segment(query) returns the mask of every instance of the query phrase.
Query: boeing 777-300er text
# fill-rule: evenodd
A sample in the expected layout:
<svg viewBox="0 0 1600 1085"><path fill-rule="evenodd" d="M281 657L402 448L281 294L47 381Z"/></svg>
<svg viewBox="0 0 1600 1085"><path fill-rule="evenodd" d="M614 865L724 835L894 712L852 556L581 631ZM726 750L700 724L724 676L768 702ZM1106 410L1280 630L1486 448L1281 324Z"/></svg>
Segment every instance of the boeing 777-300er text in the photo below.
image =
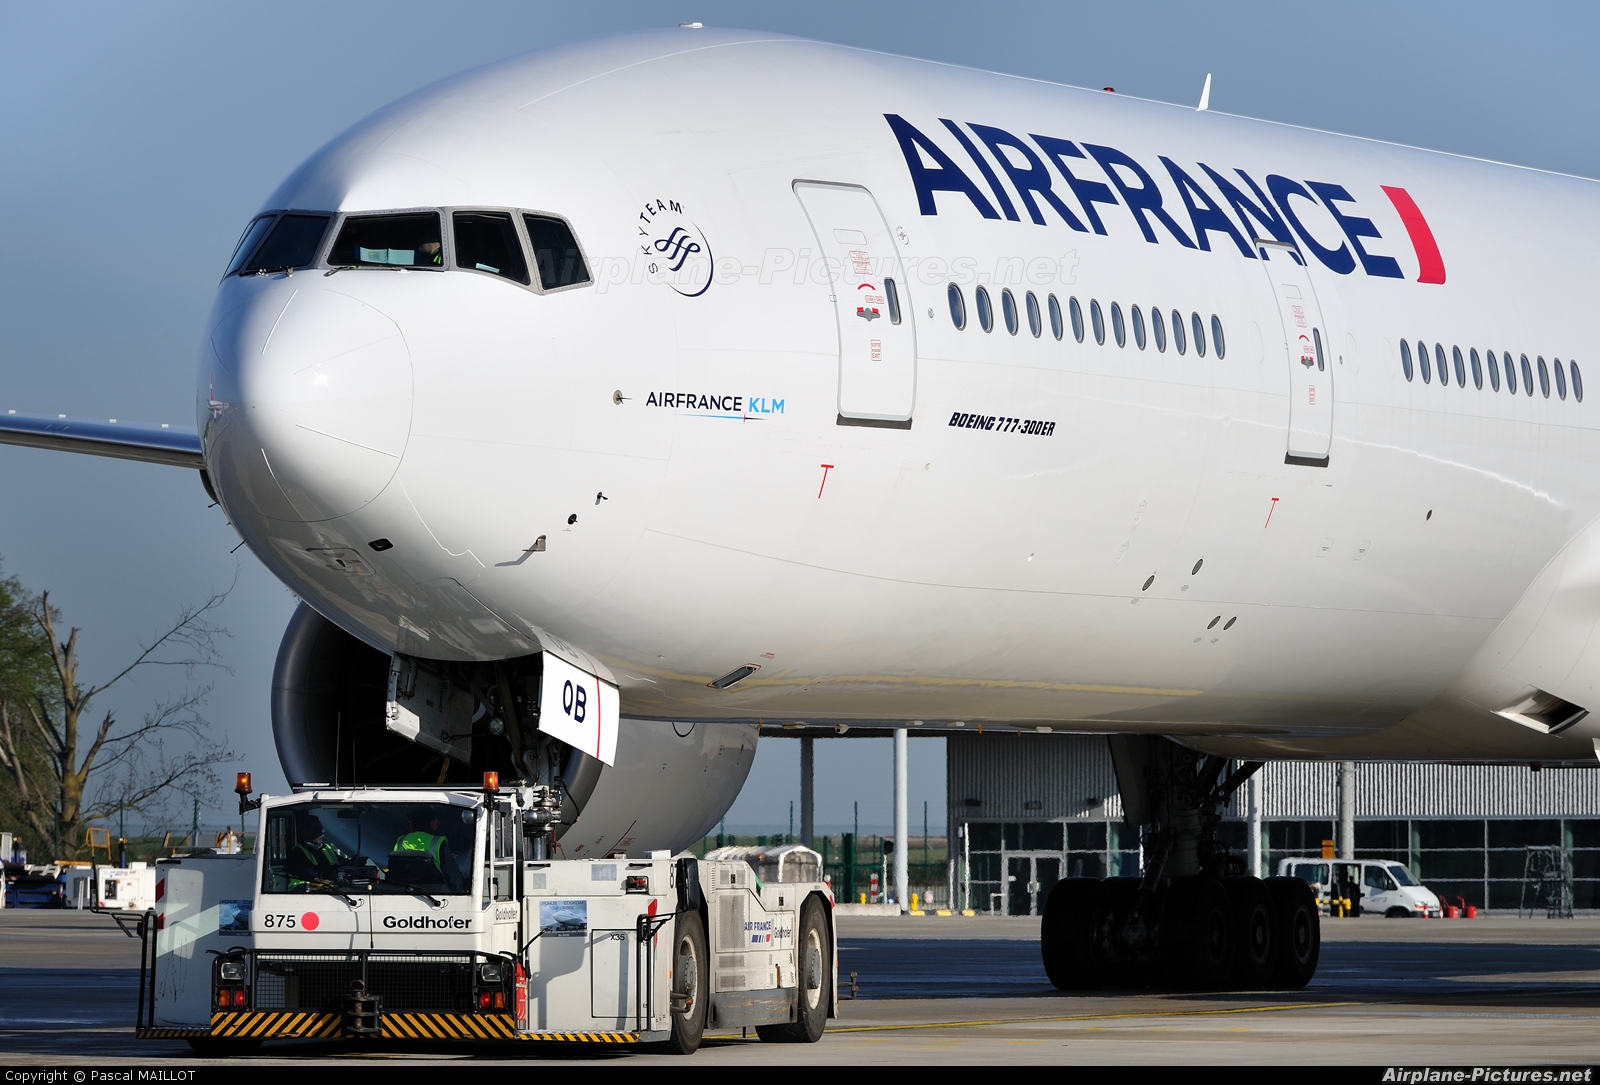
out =
<svg viewBox="0 0 1600 1085"><path fill-rule="evenodd" d="M1600 716L1600 451L1583 384L1600 366L1584 351L1596 273L1580 255L1600 242L1600 187L1584 179L764 33L685 29L622 36L519 56L434 83L361 121L314 154L266 199L225 268L200 346L196 432L6 414L0 440L195 468L254 554L304 601L282 640L271 697L276 744L292 784L465 782L485 771L564 787L562 853L571 858L686 846L715 824L743 784L760 726L1078 731L1109 734L1128 822L1143 826L1143 880L1060 883L1045 917L1045 963L1059 985L1094 985L1149 966L1196 984L1305 983L1316 965L1316 904L1289 885L1257 882L1213 838L1219 808L1260 759L1292 757L1594 763Z"/></svg>

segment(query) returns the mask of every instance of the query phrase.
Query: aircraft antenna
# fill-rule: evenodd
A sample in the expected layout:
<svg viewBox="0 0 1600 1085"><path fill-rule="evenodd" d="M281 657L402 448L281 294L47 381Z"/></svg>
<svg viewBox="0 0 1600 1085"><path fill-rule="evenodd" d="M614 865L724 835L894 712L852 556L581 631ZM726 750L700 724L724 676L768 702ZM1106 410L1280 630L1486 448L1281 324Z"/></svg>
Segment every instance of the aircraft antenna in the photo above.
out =
<svg viewBox="0 0 1600 1085"><path fill-rule="evenodd" d="M1212 74L1208 73L1205 80L1197 109L1199 111L1207 111L1209 107L1209 99L1211 90Z"/></svg>

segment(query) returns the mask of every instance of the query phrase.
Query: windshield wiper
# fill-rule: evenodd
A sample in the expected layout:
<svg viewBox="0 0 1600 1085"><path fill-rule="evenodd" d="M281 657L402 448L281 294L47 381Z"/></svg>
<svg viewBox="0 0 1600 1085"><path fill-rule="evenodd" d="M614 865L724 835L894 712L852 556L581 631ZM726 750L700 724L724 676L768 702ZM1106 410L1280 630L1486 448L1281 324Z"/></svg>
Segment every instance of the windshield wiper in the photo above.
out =
<svg viewBox="0 0 1600 1085"><path fill-rule="evenodd" d="M324 881L312 881L308 883L312 891L319 891L335 897L353 908L359 907L359 902L352 897L347 895L333 887L333 883Z"/></svg>
<svg viewBox="0 0 1600 1085"><path fill-rule="evenodd" d="M391 878L384 878L385 884L395 885L410 890L426 899L432 907L441 907L447 902L434 896L415 885Z"/></svg>

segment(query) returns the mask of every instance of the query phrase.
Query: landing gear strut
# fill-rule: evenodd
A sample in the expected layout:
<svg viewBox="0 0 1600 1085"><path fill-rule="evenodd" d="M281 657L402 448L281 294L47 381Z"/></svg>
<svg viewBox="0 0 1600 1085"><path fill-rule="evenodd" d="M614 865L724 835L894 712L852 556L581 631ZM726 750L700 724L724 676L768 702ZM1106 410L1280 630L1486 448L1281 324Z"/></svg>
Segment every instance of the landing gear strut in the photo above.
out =
<svg viewBox="0 0 1600 1085"><path fill-rule="evenodd" d="M1301 988L1315 973L1320 946L1319 914L1309 886L1294 877L1261 879L1246 872L1244 860L1216 840L1216 827L1233 792L1261 767L1261 762L1245 762L1223 779L1228 759L1198 753L1162 737L1117 735L1109 740L1128 828L1139 830L1145 865L1140 878L1064 879L1053 888L1042 919L1041 950L1047 975L1059 990L1137 987L1156 984L1194 990Z"/></svg>

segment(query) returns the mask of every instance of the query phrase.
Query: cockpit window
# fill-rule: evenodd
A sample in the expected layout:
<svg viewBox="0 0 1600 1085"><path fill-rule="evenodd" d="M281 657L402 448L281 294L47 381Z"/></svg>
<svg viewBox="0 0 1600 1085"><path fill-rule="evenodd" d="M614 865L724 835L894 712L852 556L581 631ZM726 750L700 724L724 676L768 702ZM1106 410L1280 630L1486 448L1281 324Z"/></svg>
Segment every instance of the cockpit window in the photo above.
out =
<svg viewBox="0 0 1600 1085"><path fill-rule="evenodd" d="M243 267L243 273L276 270L307 266L314 260L331 216L287 213L279 218L264 241Z"/></svg>
<svg viewBox="0 0 1600 1085"><path fill-rule="evenodd" d="M504 277L525 285L529 284L529 275L521 244L517 236L511 214L500 212L461 211L453 213L454 247L454 262L457 267L476 270Z"/></svg>
<svg viewBox="0 0 1600 1085"><path fill-rule="evenodd" d="M240 240L224 276L230 275L238 271L253 252L276 218L276 213L261 216L252 222L247 228Z"/></svg>
<svg viewBox="0 0 1600 1085"><path fill-rule="evenodd" d="M591 277L570 227L562 220L525 213L524 219L543 288L549 290L588 283Z"/></svg>
<svg viewBox="0 0 1600 1085"><path fill-rule="evenodd" d="M443 254L440 215L432 212L352 217L346 220L328 256L328 263L336 267L394 267L443 269Z"/></svg>

